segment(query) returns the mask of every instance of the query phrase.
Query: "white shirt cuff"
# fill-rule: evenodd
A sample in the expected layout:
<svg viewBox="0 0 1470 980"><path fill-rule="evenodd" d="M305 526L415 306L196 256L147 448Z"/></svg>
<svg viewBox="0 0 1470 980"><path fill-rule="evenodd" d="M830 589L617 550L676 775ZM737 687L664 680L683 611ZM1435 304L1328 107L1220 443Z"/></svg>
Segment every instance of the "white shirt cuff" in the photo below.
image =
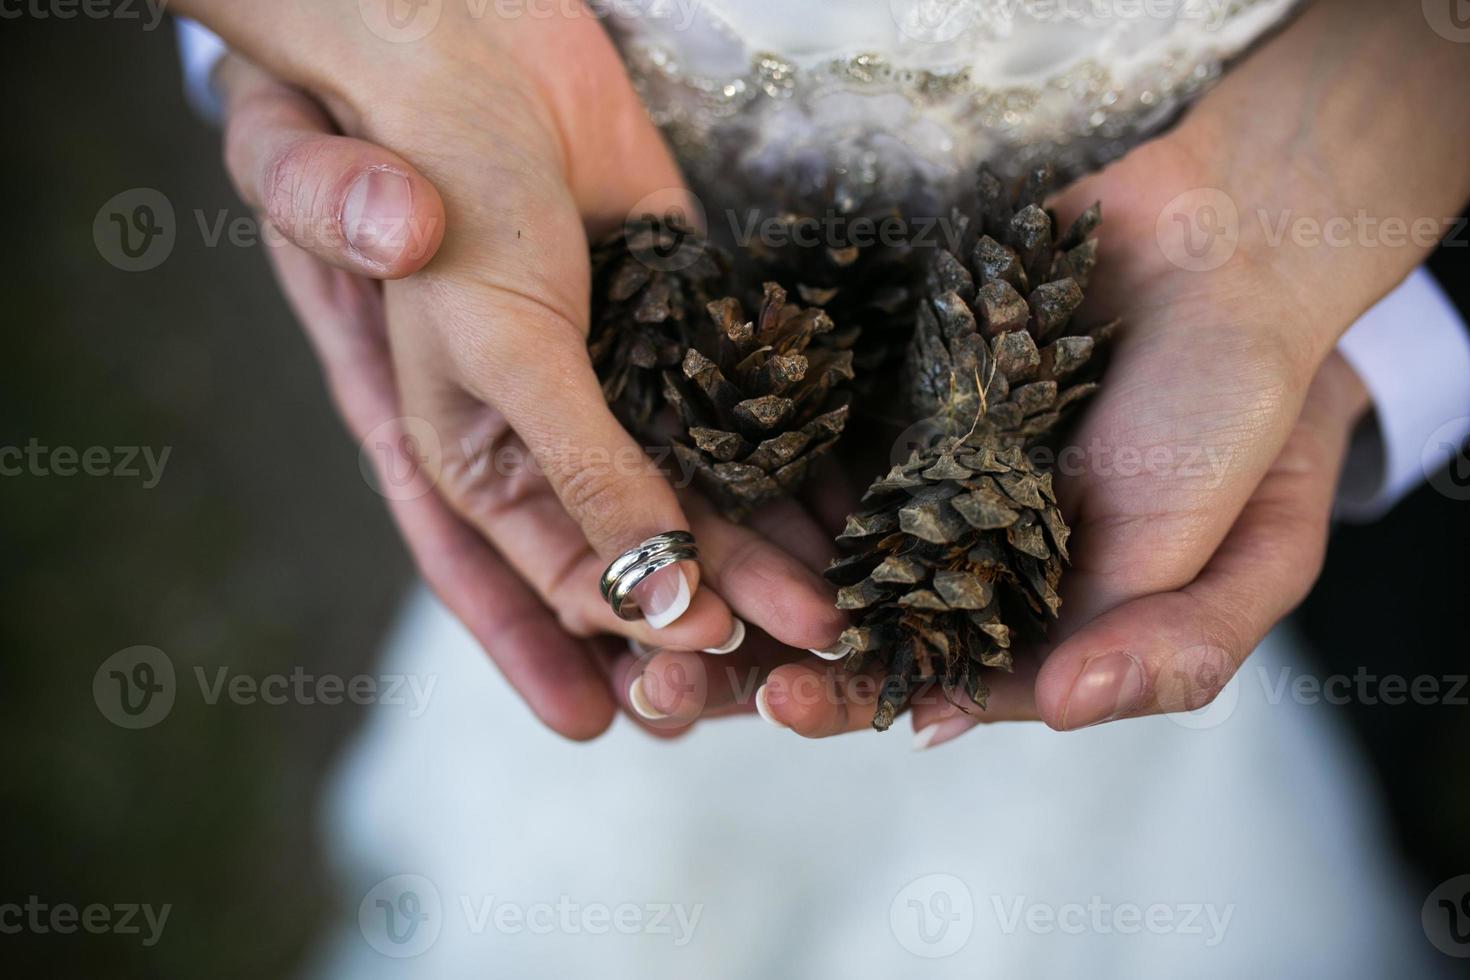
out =
<svg viewBox="0 0 1470 980"><path fill-rule="evenodd" d="M1359 319L1341 339L1337 348L1358 374L1372 396L1374 412L1355 435L1338 493L1336 515L1352 521L1375 520L1449 461L1470 434L1470 335L1460 314L1428 272L1421 268Z"/></svg>
<svg viewBox="0 0 1470 980"><path fill-rule="evenodd" d="M223 115L219 96L212 83L214 69L227 52L226 46L220 38L196 22L182 18L176 18L177 40L183 69L186 98L193 109L209 121L218 123Z"/></svg>

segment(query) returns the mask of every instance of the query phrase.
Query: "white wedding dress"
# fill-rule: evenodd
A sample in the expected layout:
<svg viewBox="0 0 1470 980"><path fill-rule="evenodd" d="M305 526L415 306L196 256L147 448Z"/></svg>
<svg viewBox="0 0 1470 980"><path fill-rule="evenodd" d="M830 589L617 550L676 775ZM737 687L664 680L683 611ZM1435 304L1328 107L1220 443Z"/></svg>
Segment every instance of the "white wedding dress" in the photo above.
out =
<svg viewBox="0 0 1470 980"><path fill-rule="evenodd" d="M1282 680L1309 670L1287 632L1274 633L1216 705L1184 718L1150 718L1062 736L1036 724L987 726L936 750L913 754L902 731L807 742L750 718L707 723L677 743L650 740L623 719L595 744L571 745L540 727L468 636L427 593L416 593L389 645L382 671L437 679L426 712L376 705L330 791L322 831L344 886L341 929L324 942L310 973L329 978L726 978L1430 976L1449 963L1431 949L1418 922L1426 888L1404 883L1365 773L1333 707L1283 698ZM1164 123L1252 43L1291 14L1288 0L1182 0L1177 4L774 0L612 3L614 27L640 90L703 194L745 201L951 194L982 160L1011 172L1045 155L1077 173L1117 155Z"/></svg>

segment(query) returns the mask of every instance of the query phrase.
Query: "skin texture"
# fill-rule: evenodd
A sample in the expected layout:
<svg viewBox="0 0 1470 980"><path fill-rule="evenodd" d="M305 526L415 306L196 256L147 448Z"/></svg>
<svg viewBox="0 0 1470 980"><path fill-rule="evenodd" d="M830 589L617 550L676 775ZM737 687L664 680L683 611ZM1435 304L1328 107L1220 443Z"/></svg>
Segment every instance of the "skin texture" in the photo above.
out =
<svg viewBox="0 0 1470 980"><path fill-rule="evenodd" d="M420 44L385 44L362 31L354 3L272 7L187 0L181 5L312 98L237 60L220 74L230 95L229 164L242 193L291 234L300 212L331 217L363 169L389 168L410 182L415 227L443 220L444 234L388 262L318 244L274 256L285 287L313 338L349 425L359 437L401 414L427 418L445 438L431 495L390 504L426 576L548 724L573 738L597 734L637 680L650 731L674 735L697 718L752 710L762 680L767 718L812 738L861 729L870 724L875 686L799 652L830 643L843 626L816 574L832 555L825 525L849 506L850 483L829 474L813 499L781 505L734 529L642 464L617 473L589 463L588 447L636 449L606 413L586 359L587 240L636 211L678 202L682 186L671 159L640 110L612 49L592 19L445 24ZM1463 166L1470 140L1457 115L1470 89L1469 51L1431 32L1415 5L1323 0L1243 62L1172 131L1062 194L1055 204L1064 221L1095 199L1104 201L1101 272L1084 316L1127 318L1103 391L1087 412L1076 441L1091 453L1082 469L1058 480L1078 562L1063 583L1064 613L1048 649L993 685L988 711L966 714L935 696L913 706L912 722L932 747L984 721L1041 719L1058 730L1209 702L1268 630L1303 597L1318 573L1345 442L1368 406L1361 385L1331 348L1347 327L1424 259L1427 243L1321 245L1268 234L1280 215L1323 223L1362 211L1407 220L1455 215L1470 192ZM689 613L660 637L613 619L596 597L595 578L611 555L653 531L692 526L704 549L704 582ZM1200 224L1199 190L1225 196L1240 213L1235 253L1204 272L1170 261L1166 229ZM548 471L486 478L456 446L546 450ZM736 655L688 653L728 637L734 611L756 628ZM608 631L674 649L646 658L583 639ZM1125 474L1118 454L1129 450L1165 462ZM382 290L362 277L399 278Z"/></svg>

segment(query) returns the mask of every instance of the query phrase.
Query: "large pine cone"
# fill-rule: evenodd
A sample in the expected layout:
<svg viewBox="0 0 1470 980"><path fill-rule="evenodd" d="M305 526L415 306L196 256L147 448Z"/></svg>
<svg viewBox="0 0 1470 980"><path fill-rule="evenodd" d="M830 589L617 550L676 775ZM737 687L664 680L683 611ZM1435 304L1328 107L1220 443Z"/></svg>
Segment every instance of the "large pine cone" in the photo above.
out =
<svg viewBox="0 0 1470 980"><path fill-rule="evenodd" d="M910 403L919 418L937 417L948 422L954 434L976 426L994 431L999 444L1029 445L1053 433L1067 411L1096 389L1086 369L1115 324L1086 331L1075 330L1072 321L1096 261L1096 241L1088 237L1101 219L1096 204L1058 236L1054 217L1040 205L1051 179L1050 170L1039 170L1011 198L992 174L981 172L979 216L964 231L964 255L938 249L927 277L907 369Z"/></svg>
<svg viewBox="0 0 1470 980"><path fill-rule="evenodd" d="M855 624L843 633L842 641L853 649L846 666L857 671L877 662L886 672L873 725L885 731L915 688L937 680L948 698L961 690L983 708L988 694L980 668L1012 669L1012 629L1034 636L1044 631L1045 617L1056 615L1061 604L1056 592L1066 554L1068 530L1058 510L1050 473L1037 473L1020 449L999 450L961 438L946 438L902 463L868 489L861 512L851 516L839 541L861 549L834 564L825 575L839 587L838 608L852 611Z"/></svg>
<svg viewBox="0 0 1470 980"><path fill-rule="evenodd" d="M861 546L858 553L833 565L827 576L841 587L838 606L852 611L854 624L844 635L855 670L877 662L887 673L873 726L884 730L917 686L937 681L947 698L962 690L983 708L987 692L980 668L1011 669L1011 640L1018 634L1039 638L1060 607L1057 589L1066 557L1067 528L1056 506L1051 474L1039 471L1026 451L1053 436L1067 413L1096 388L1089 376L1114 325L1087 332L1072 323L1097 256L1089 235L1101 217L1096 205L1059 237L1054 218L1040 206L1051 175L1039 170L1012 197L989 173L981 173L979 215L967 226L963 257L941 248L929 270L907 365L909 399L927 436L911 458L873 485L840 540Z"/></svg>
<svg viewBox="0 0 1470 980"><path fill-rule="evenodd" d="M694 322L704 316L707 303L729 292L730 262L725 253L680 222L650 215L631 222L592 251L593 313L588 349L607 400L620 420L636 435L646 436L661 405L662 372L680 365Z"/></svg>
<svg viewBox="0 0 1470 980"><path fill-rule="evenodd" d="M846 424L849 397L845 387L853 378L852 353L832 342L833 322L825 312L789 303L782 287L768 282L758 317L748 321L738 301L730 297L712 303L678 369L665 372L664 398L679 411L685 435L675 445L675 452L727 515L738 518L765 503L796 491L814 460L833 446Z"/></svg>

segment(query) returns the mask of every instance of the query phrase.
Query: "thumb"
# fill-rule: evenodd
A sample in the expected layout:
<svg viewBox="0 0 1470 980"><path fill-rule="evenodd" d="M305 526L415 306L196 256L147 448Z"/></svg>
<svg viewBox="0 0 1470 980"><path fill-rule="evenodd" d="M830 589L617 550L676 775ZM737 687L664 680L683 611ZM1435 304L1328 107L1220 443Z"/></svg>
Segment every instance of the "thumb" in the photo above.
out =
<svg viewBox="0 0 1470 980"><path fill-rule="evenodd" d="M443 202L434 186L399 156L370 143L333 134L333 126L321 108L303 93L284 85L240 57L232 54L220 67L217 78L226 104L225 158L228 171L241 197L260 210L286 239L333 266L371 278L398 279L417 271L433 257L443 238L445 219Z"/></svg>

